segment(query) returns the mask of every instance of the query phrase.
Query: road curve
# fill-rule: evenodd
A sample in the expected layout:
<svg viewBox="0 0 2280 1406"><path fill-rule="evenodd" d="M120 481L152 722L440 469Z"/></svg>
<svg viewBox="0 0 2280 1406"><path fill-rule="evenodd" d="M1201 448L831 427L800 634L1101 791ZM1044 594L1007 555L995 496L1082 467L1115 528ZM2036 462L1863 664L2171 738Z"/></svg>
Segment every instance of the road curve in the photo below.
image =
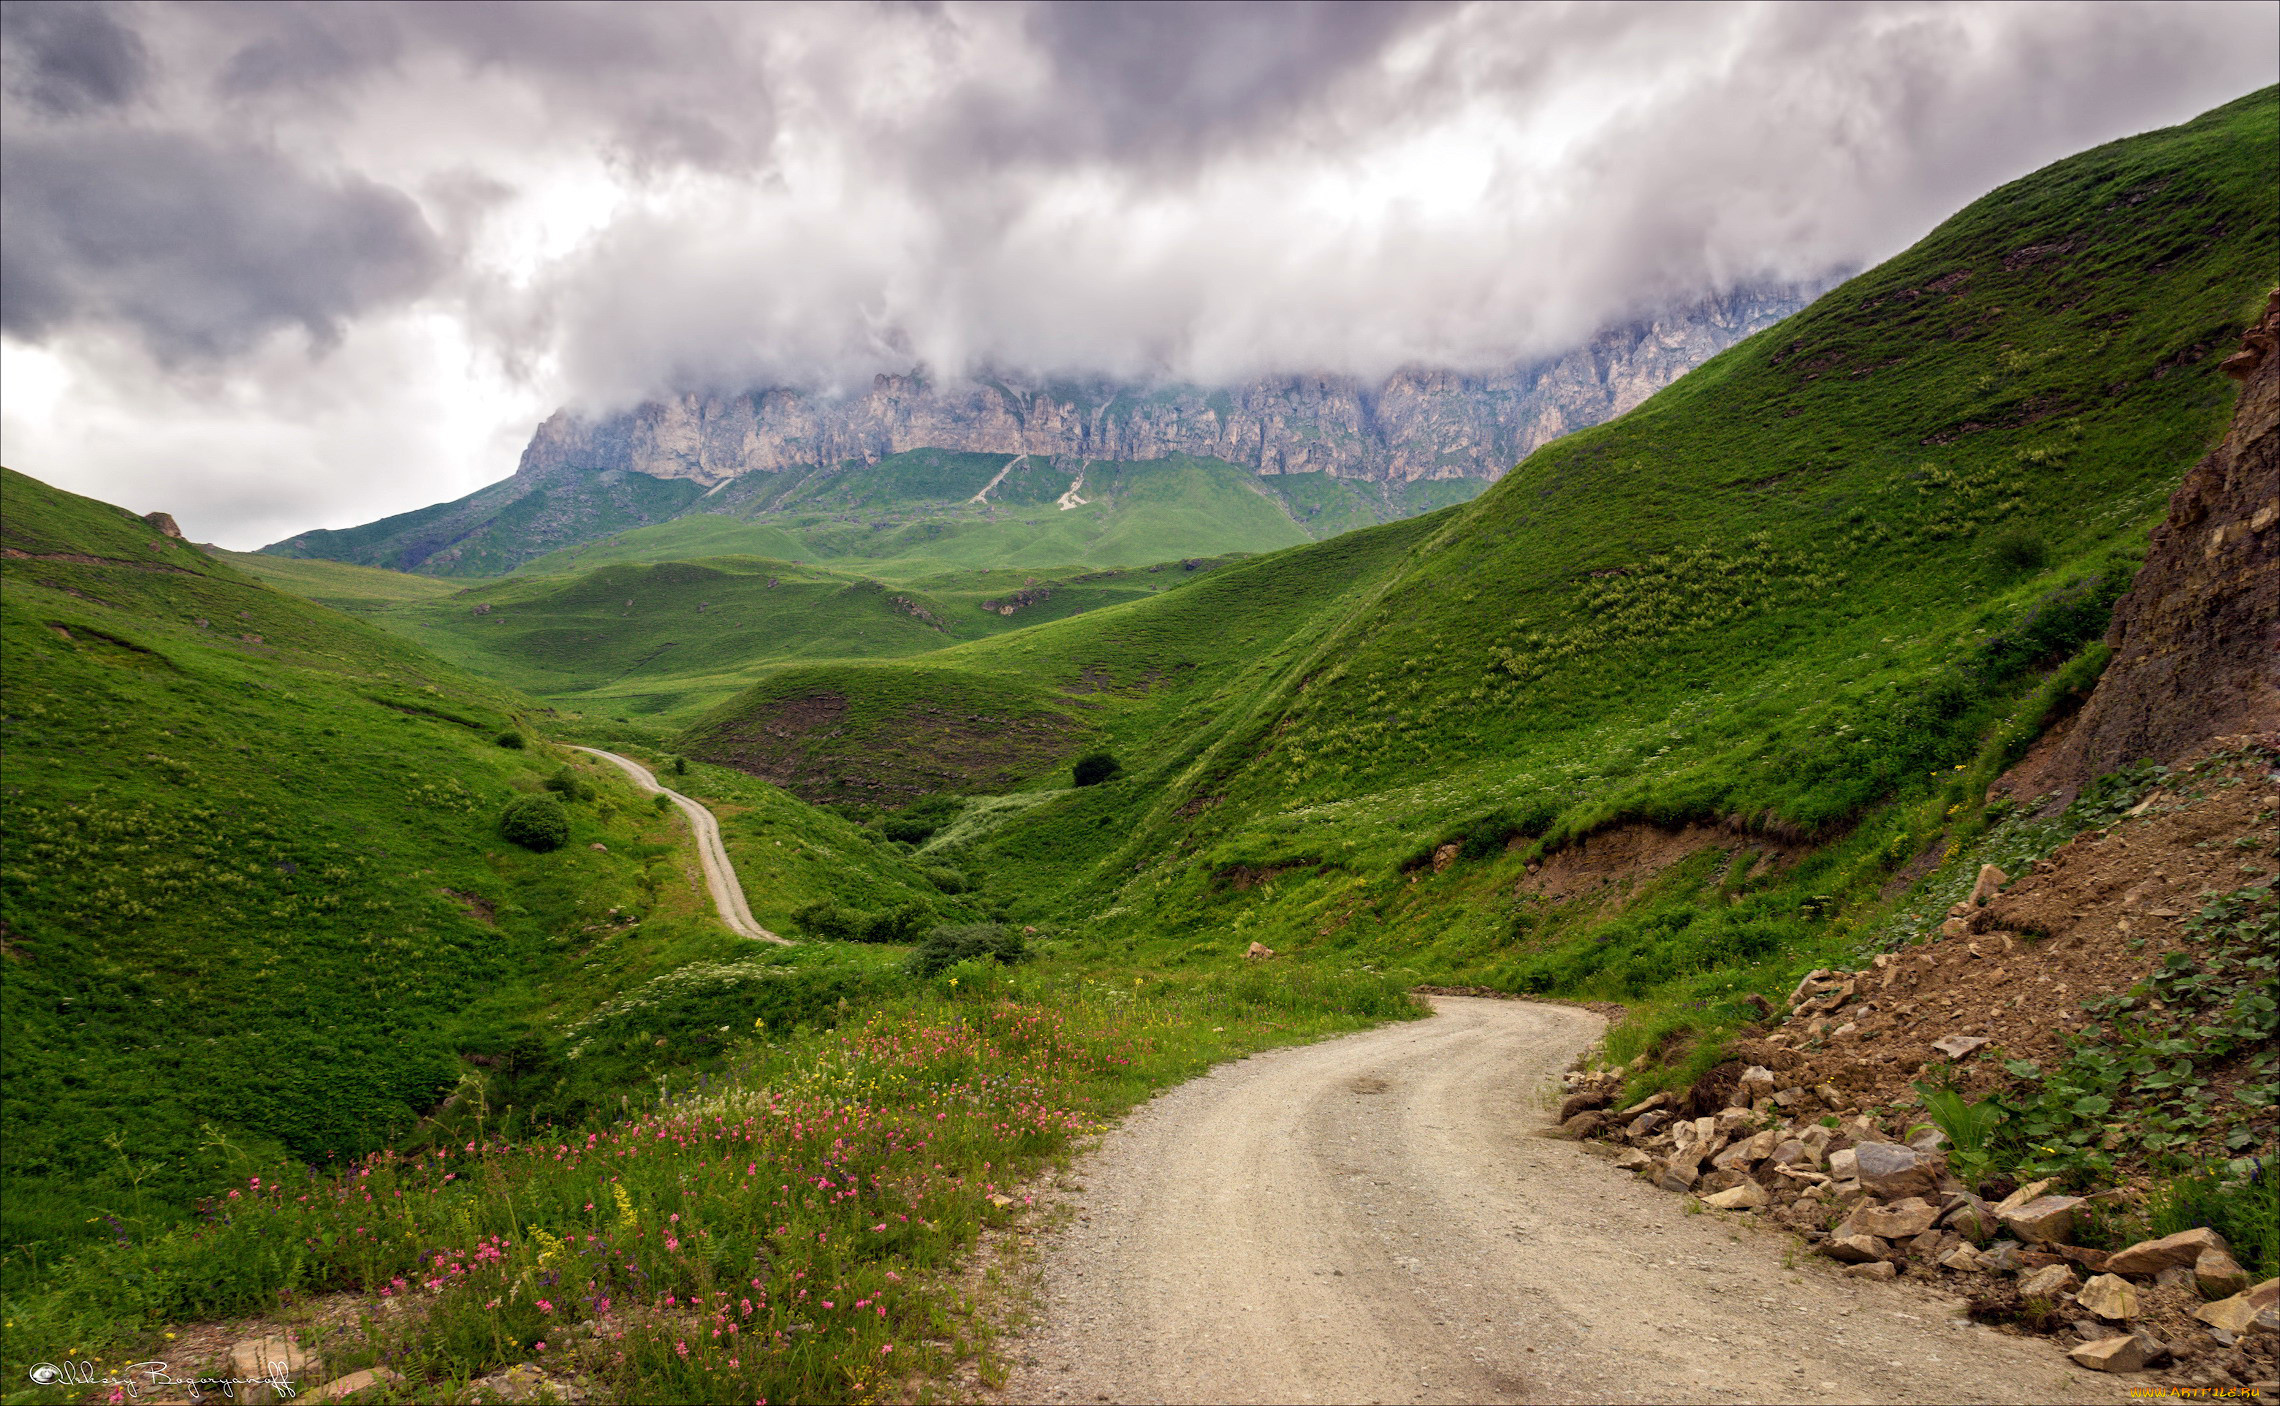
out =
<svg viewBox="0 0 2280 1406"><path fill-rule="evenodd" d="M1600 1018L1572 1008L1444 996L1433 1018L1241 1060L1164 1094L1112 1131L1074 1169L1076 1218L1041 1241L1038 1321L1008 1344L1011 1373L1001 1399L1025 1402L2028 1402L2121 1400L2124 1384L2074 1369L2047 1343L2003 1336L1955 1316L1957 1303L1909 1286L1841 1278L1825 1260L1790 1251L1791 1241L1714 1212L1687 1216L1682 1199L1647 1187L1577 1144L1534 1136L1548 1121L1539 1092L1601 1030Z"/></svg>
<svg viewBox="0 0 2280 1406"><path fill-rule="evenodd" d="M662 794L672 800L688 818L696 837L705 878L720 917L731 930L747 938L789 945L790 941L761 926L751 915L741 886L723 844L716 818L704 805L661 785L646 767L622 755L590 747L574 746L574 750L582 751L616 764L644 791Z"/></svg>

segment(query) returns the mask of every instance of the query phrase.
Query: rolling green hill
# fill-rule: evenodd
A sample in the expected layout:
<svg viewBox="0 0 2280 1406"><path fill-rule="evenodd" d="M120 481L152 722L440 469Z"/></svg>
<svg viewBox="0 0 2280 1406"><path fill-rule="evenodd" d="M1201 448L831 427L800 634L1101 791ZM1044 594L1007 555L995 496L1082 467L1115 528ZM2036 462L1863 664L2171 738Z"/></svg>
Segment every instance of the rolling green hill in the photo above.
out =
<svg viewBox="0 0 2280 1406"><path fill-rule="evenodd" d="M263 551L284 559L326 559L446 577L477 577L519 571L550 575L610 564L744 555L846 568L897 579L953 568L1110 569L1284 547L1467 500L1486 485L1470 478L1386 484L1316 474L1254 475L1223 461L1180 455L1144 462L1091 461L1058 467L1039 457L920 449L824 471L747 474L708 493L691 483L620 471L555 479L519 495L511 480L460 500L350 530L307 532Z"/></svg>
<svg viewBox="0 0 2280 1406"><path fill-rule="evenodd" d="M351 616L273 589L122 511L0 470L0 633L7 660L0 784L9 839L0 898L0 984L8 1073L0 1120L7 1239L34 1255L88 1233L90 1208L147 1224L213 1187L238 1157L348 1158L407 1136L470 1069L652 977L695 960L750 953L717 923L697 881L675 860L678 827L604 768L585 767L592 799L570 805L570 843L545 854L503 841L498 814L572 760L528 731L535 705ZM876 837L744 778L721 777L754 911L777 925L815 897L940 898L929 878ZM342 596L395 596L406 578L328 565Z"/></svg>
<svg viewBox="0 0 2280 1406"><path fill-rule="evenodd" d="M1890 805L2018 745L2097 668L2103 621L2170 489L2222 428L2232 394L2216 366L2275 279L2275 99L2268 89L2184 125L2087 151L1987 195L1904 253L1710 362L1624 418L1546 446L1471 505L1246 563L1175 597L1131 603L929 656L926 665L1083 724L1040 730L1027 762L1030 788L1056 787L1054 764L1104 744L1126 763L1123 779L1023 808L975 843L978 862L1039 911L1112 913L1114 930L1167 935L1266 932L1274 944L1408 954L1446 938L1441 969L1521 982L1549 941L1516 913L1511 887L1542 854L1624 821L1727 826L1736 849L1855 834L1861 882L1914 854L1926 837ZM905 756L939 749L937 724L893 699L892 668L868 664L766 679L686 734L696 754L814 769L854 797L912 784ZM1772 948L1799 930L1793 897L1779 922L1718 917L1672 974ZM1410 894L1467 884L1466 869L1495 871L1506 897L1381 926ZM1450 843L1475 859L1413 886L1409 863ZM1572 986L1622 955L1618 947L1561 977ZM1348 553L1372 557L1356 576L1325 584ZM1241 875L1289 875L1260 894Z"/></svg>

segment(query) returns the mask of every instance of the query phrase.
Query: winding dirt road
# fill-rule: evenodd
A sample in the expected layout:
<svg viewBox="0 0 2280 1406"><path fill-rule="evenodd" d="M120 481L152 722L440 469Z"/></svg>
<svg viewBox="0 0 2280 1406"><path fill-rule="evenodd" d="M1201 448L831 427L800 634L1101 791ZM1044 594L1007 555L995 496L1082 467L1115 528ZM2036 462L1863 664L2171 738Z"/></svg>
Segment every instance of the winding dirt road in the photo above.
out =
<svg viewBox="0 0 2280 1406"><path fill-rule="evenodd" d="M1166 1093L1125 1121L1076 1166L1076 1219L1044 1241L1040 1321L1011 1343L1006 1401L1143 1402L2038 1402L2122 1400L2125 1383L2074 1369L2047 1343L2006 1337L1957 1317L1959 1303L1904 1285L1849 1280L1780 1237L1714 1213L1686 1216L1682 1200L1643 1185L1576 1144L1533 1136L1548 1120L1539 1093L1602 1028L1597 1016L1565 1007L1444 996L1433 1018L1243 1060Z"/></svg>
<svg viewBox="0 0 2280 1406"><path fill-rule="evenodd" d="M752 915L721 838L716 818L704 805L661 785L645 766L621 755L590 747L574 746L574 750L582 751L616 764L644 791L666 795L686 814L694 831L705 878L721 921L740 936L787 945L791 942L760 925Z"/></svg>

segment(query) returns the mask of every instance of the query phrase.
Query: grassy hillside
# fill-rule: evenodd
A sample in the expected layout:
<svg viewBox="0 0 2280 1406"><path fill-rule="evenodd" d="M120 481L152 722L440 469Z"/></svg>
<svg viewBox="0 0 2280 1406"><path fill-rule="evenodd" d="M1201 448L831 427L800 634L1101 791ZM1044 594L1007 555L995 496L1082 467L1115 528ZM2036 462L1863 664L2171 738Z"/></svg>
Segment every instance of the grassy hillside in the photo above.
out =
<svg viewBox="0 0 2280 1406"><path fill-rule="evenodd" d="M601 768L586 768L593 797L570 806L570 843L540 854L501 839L498 813L570 761L527 730L529 704L352 617L277 591L118 510L8 472L0 484L0 631L8 661L0 787L10 841L0 893L0 986L9 1074L0 1113L7 1241L35 1259L90 1231L91 1214L164 1221L239 1157L349 1158L402 1138L479 1064L667 969L750 950L719 926L679 843L682 827ZM800 820L778 801L770 834L831 848L832 884L882 895L935 895L916 866L839 819ZM779 920L818 884L792 865L786 892L752 891L753 908Z"/></svg>
<svg viewBox="0 0 2280 1406"><path fill-rule="evenodd" d="M985 861L1039 878L1047 855L1065 896L1036 903L1120 914L1136 930L1225 934L1260 923L1289 943L1412 949L1422 929L1387 917L1413 889L1405 866L1449 843L1506 891L1542 855L1622 820L1730 825L1735 850L1827 836L2023 740L2097 668L2096 638L2168 491L2223 426L2231 391L2215 366L2274 279L2275 95L2266 90L2185 125L2096 148L1989 194L1902 255L1709 363L1625 418L1545 447L1473 504L1356 537L1400 546L1339 591L1308 587L1302 626L1252 629L1275 610L1246 588L1310 579L1352 539L1292 550L1223 574L1208 618L1179 615L1173 601L1138 602L932 656L1048 706L1101 705L1039 756L1030 786L1058 785L1044 764L1106 740L1126 762L1124 780L1024 808L981 842ZM1459 929L1439 967L1512 980L1545 942L1506 898L1485 909L1454 900L1435 921ZM741 733L788 757L811 743L770 684L690 733L699 749ZM1153 624L1177 618L1182 651L1224 649L1242 661L1195 678L1148 671L1168 655ZM807 697L843 694L850 717L887 671L818 669L801 681ZM1893 867L1926 838L1898 820L1853 859ZM1794 902L1780 923L1732 940L1733 952L1767 952L1801 933ZM1129 698L1077 693L1089 675L1123 681ZM1663 974L1724 960L1710 939ZM1452 901L1466 862L1434 878ZM1563 969L1562 987L1591 979L1589 962ZM1241 875L1290 874L1258 893Z"/></svg>

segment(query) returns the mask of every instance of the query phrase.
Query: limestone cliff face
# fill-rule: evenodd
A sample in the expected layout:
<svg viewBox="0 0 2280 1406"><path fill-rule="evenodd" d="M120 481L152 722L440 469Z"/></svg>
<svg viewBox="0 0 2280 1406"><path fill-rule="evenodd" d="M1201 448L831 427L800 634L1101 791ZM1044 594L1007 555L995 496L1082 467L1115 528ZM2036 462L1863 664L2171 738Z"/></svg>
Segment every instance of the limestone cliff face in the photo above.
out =
<svg viewBox="0 0 2280 1406"><path fill-rule="evenodd" d="M934 385L917 376L879 376L866 394L832 401L781 388L728 395L681 395L598 421L560 411L540 426L524 454L518 478L547 478L564 469L617 469L711 485L748 473L876 459L915 448L1144 461L1176 452L1218 458L1267 474L1314 472L1381 481L1498 476L1542 443L1623 413L1718 351L1800 309L1809 289L1740 291L1650 322L1613 329L1563 357L1480 374L1428 369L1404 370L1374 388L1345 377L1281 375L1223 389L986 377L956 385Z"/></svg>

